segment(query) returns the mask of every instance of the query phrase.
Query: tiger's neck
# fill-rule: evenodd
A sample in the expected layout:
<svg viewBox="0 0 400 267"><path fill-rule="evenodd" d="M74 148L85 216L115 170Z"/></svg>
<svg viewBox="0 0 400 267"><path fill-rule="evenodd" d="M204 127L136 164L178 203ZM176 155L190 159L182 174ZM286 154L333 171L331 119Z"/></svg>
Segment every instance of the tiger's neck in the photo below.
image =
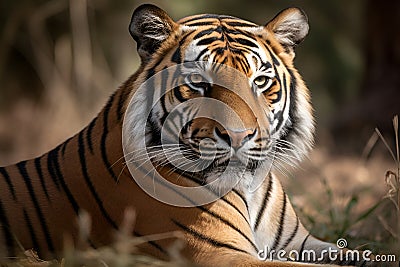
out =
<svg viewBox="0 0 400 267"><path fill-rule="evenodd" d="M49 157L56 156L62 165L66 166L65 170L65 177L74 176L76 171L74 167L78 161L79 163L78 169L82 169L81 175L75 175L77 177L81 177L89 174L97 179L108 179L113 182L117 182L121 175L129 175L129 172L123 171L124 161L122 145L122 127L124 116L125 103L128 98L130 91L128 86L124 85L112 95L100 113L90 123L90 124L73 137L64 142L53 150L49 152Z"/></svg>
<svg viewBox="0 0 400 267"><path fill-rule="evenodd" d="M63 159L68 167L68 160L76 161L76 155L80 158L87 158L87 161L96 166L93 170L99 178L109 176L114 182L118 180L120 175L126 175L130 176L129 172L124 166L124 157L122 145L122 128L125 112L129 99L130 94L134 89L137 78L142 71L142 66L113 94L112 94L107 103L98 115L91 122L91 123L76 135L59 146ZM68 149L68 142L77 142L78 146L78 156L73 148L77 146L71 146L73 149Z"/></svg>

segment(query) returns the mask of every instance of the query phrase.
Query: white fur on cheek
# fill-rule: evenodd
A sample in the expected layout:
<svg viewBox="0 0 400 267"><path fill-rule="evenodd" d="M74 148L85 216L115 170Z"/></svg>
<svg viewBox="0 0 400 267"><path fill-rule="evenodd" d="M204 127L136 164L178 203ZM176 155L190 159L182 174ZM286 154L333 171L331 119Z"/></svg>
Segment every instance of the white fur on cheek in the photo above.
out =
<svg viewBox="0 0 400 267"><path fill-rule="evenodd" d="M123 145L125 156L133 157L132 152L141 149L145 149L145 127L147 119L145 115L148 111L146 96L143 91L139 89L139 90L135 92L131 101L126 111L124 119L123 130L122 134L123 136ZM126 159L127 161L130 159Z"/></svg>

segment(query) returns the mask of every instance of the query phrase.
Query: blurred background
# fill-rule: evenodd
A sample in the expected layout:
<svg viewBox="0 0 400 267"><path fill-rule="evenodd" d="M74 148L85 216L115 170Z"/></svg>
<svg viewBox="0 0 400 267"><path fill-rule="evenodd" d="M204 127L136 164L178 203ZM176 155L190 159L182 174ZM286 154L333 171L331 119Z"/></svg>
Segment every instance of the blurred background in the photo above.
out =
<svg viewBox="0 0 400 267"><path fill-rule="evenodd" d="M294 202L309 226L321 237L333 241L339 237L349 237L358 246L363 239L372 241L379 250L387 249L386 243L398 242L400 231L399 208L389 200L390 178L397 187L398 196L398 177L385 177L385 172L398 168L385 145L375 133L374 127L378 127L395 153L395 136L392 124L393 115L400 114L400 1L346 0L324 1L300 0L261 1L257 0L204 0L200 1L176 0L148 1L161 7L175 19L198 13L219 13L233 15L264 25L281 10L294 5L303 9L309 16L310 34L297 49L296 65L312 92L317 124L317 142L315 150L299 171L285 173L285 182ZM108 0L1 0L0 5L0 166L36 156L52 148L81 129L93 118L105 103L109 95L137 69L139 62L135 44L128 33L128 26L133 9L145 1L131 0L112 1Z"/></svg>

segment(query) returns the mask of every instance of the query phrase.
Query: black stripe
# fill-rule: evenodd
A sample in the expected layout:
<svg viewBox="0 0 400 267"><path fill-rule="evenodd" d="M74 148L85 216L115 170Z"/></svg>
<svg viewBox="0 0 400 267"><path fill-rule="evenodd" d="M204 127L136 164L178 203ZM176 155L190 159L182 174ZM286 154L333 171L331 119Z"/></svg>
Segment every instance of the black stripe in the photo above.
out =
<svg viewBox="0 0 400 267"><path fill-rule="evenodd" d="M128 94L125 94L125 91L121 91L123 90L119 91L118 105L116 110L117 118L118 122L120 122L122 118L124 113L123 114L123 109L126 98Z"/></svg>
<svg viewBox="0 0 400 267"><path fill-rule="evenodd" d="M223 197L219 199L223 201L226 203L236 210L244 219L249 226L250 224L247 217L244 215L242 211L229 200L224 196ZM195 183L199 186L205 185L199 179L192 177L194 176L189 176L188 173L183 171L181 173L178 169L179 174L183 177ZM247 204L246 202L243 197L244 196L241 196L239 192L236 191L235 193L242 199L246 207L247 212L248 210ZM211 189L213 188L206 186L208 187L205 187L208 191L212 193L216 196L220 195L219 194L213 190ZM232 190L235 191L235 189Z"/></svg>
<svg viewBox="0 0 400 267"><path fill-rule="evenodd" d="M201 22L194 22L189 24L185 24L185 25L193 27L202 26L213 26L215 25L215 21L205 21Z"/></svg>
<svg viewBox="0 0 400 267"><path fill-rule="evenodd" d="M154 85L154 81L153 79L151 80L150 79L155 77L152 76L154 76L156 72L155 72L154 68L150 68L152 69L149 69L146 75L146 81L148 81L149 80L153 82L152 85ZM146 87L146 89L150 90L150 88L155 88L152 86L148 87L150 86Z"/></svg>
<svg viewBox="0 0 400 267"><path fill-rule="evenodd" d="M92 155L94 153L93 149L92 138L92 134L95 124L96 126L97 117L92 120L87 129L86 135L86 139L88 144L89 149Z"/></svg>
<svg viewBox="0 0 400 267"><path fill-rule="evenodd" d="M235 60L235 65L237 66L239 70L243 70L246 74L248 71L248 70L243 63L244 63L243 60L242 61L239 57L235 57L234 62Z"/></svg>
<svg viewBox="0 0 400 267"><path fill-rule="evenodd" d="M184 22L183 24L189 26L193 27L202 26L215 26L218 22L213 18L196 18Z"/></svg>
<svg viewBox="0 0 400 267"><path fill-rule="evenodd" d="M294 229L292 233L284 244L281 248L281 250L284 250L289 244L293 239L297 233L298 232L299 224L299 219L296 215L296 224Z"/></svg>
<svg viewBox="0 0 400 267"><path fill-rule="evenodd" d="M180 39L179 44L176 49L172 56L171 61L175 63L180 64L182 62L181 53L181 48L184 43L188 37L192 34L192 31L191 31L187 33Z"/></svg>
<svg viewBox="0 0 400 267"><path fill-rule="evenodd" d="M50 199L47 188L45 182L41 165L41 158L39 157L37 158L35 158L34 161L35 168L41 184L42 188L43 191L48 201L50 201Z"/></svg>
<svg viewBox="0 0 400 267"><path fill-rule="evenodd" d="M261 65L260 70L263 71L267 71L271 68L273 67L270 62L266 61L268 62L263 62L261 58L258 59L261 61ZM274 67L276 67L275 65Z"/></svg>
<svg viewBox="0 0 400 267"><path fill-rule="evenodd" d="M201 40L197 43L198 46L207 45L208 45L216 41L220 40L220 38L216 37L208 37L210 38L206 38Z"/></svg>
<svg viewBox="0 0 400 267"><path fill-rule="evenodd" d="M72 138L73 137L69 138L62 144L61 144L62 146L61 151L63 158L65 155L65 151L68 144L72 139Z"/></svg>
<svg viewBox="0 0 400 267"><path fill-rule="evenodd" d="M247 217L243 214L241 210L230 201L224 197L221 198L221 199L235 209L244 219L249 226L250 226L250 222L249 222Z"/></svg>
<svg viewBox="0 0 400 267"><path fill-rule="evenodd" d="M209 14L200 14L202 15L197 15L189 19L183 20L182 24L186 24L190 22L195 22L200 20L211 19L231 19L238 19L232 16L227 15Z"/></svg>
<svg viewBox="0 0 400 267"><path fill-rule="evenodd" d="M150 108L150 107L154 108L153 101L153 96L155 85L155 70L154 68L150 68L147 73L146 76L146 83L143 84L147 86L146 87L142 89L145 90L146 97L145 98L147 107ZM155 142L159 142L160 139L161 141L161 133L158 126L157 127L155 121L151 119L153 114L151 109L151 115L150 113L147 119L146 117L146 123L144 126L145 130L149 129L149 133L150 132L152 136L151 140ZM159 145L159 143L154 143L154 145ZM160 64L162 62L160 61L156 63Z"/></svg>
<svg viewBox="0 0 400 267"><path fill-rule="evenodd" d="M234 43L235 41L235 39L233 38L234 37L228 34L226 34L220 39L224 41L226 40L229 46L230 43ZM228 47L230 48L234 48L230 50L231 52L234 51L239 51L239 54L242 50L236 47L230 46Z"/></svg>
<svg viewBox="0 0 400 267"><path fill-rule="evenodd" d="M16 201L17 200L13 183L12 182L8 173L4 167L0 167L0 172L3 176L4 177L7 184L10 192L12 195L14 201Z"/></svg>
<svg viewBox="0 0 400 267"><path fill-rule="evenodd" d="M215 247L224 248L226 248L247 254L251 254L250 253L242 249L236 247L230 244L225 243L211 238L211 237L206 236L201 233L198 232L193 229L186 226L178 222L179 221L172 220L176 225L188 233L199 239L204 241Z"/></svg>
<svg viewBox="0 0 400 267"><path fill-rule="evenodd" d="M275 129L275 131L278 131L282 126L285 121L284 122L283 114L286 109L287 105L287 101L286 101L289 96L288 97L287 85L286 76L284 72L282 79L283 79L283 85L279 77L278 79L277 79L281 87L281 91L280 89L279 92L284 91L286 99L284 101L284 105L280 114L279 118L274 118L277 119L278 119L279 122ZM276 100L277 101L279 101L281 97L281 95L279 97L279 94ZM275 102L276 101L272 102L275 103ZM281 94L283 93L279 93Z"/></svg>
<svg viewBox="0 0 400 267"><path fill-rule="evenodd" d="M286 122L286 125L283 126L284 131L283 129L284 135L280 138L287 141L288 141L288 137L289 137L298 131L298 126L297 128L298 121L298 117L295 113L297 108L297 103L296 92L297 80L293 73L290 69L288 69L291 79L291 84L289 85L290 89L290 99L289 114L289 118Z"/></svg>
<svg viewBox="0 0 400 267"><path fill-rule="evenodd" d="M101 150L102 159L107 170L116 183L118 179L114 172L110 163L108 159L106 148L106 141L108 134L109 129L108 128L108 116L114 100L115 94L115 92L110 98L104 109L103 118L103 131L100 144Z"/></svg>
<svg viewBox="0 0 400 267"><path fill-rule="evenodd" d="M217 32L221 32L221 27L211 27L213 28L206 29L202 31L201 31L194 36L193 39L194 40L196 40L206 35L209 35L217 31Z"/></svg>
<svg viewBox="0 0 400 267"><path fill-rule="evenodd" d="M0 228L2 228L4 238L6 243L8 256L15 256L14 243L14 238L10 228L10 226L2 203L0 199Z"/></svg>
<svg viewBox="0 0 400 267"><path fill-rule="evenodd" d="M200 61L200 60L204 54L210 51L210 50L206 48L202 50L198 55L195 60L196 61ZM188 62L187 60L186 62Z"/></svg>
<svg viewBox="0 0 400 267"><path fill-rule="evenodd" d="M196 31L194 30L190 30L192 31L188 31L183 37L182 36L179 42L179 47L183 47L182 46L186 41L192 34L192 33ZM192 39L191 37L190 39Z"/></svg>
<svg viewBox="0 0 400 267"><path fill-rule="evenodd" d="M282 234L284 225L284 221L285 219L287 200L286 195L283 191L284 200L283 198L283 203L281 211L279 223L277 232L275 238L272 248L273 249L275 250L279 244Z"/></svg>
<svg viewBox="0 0 400 267"><path fill-rule="evenodd" d="M36 197L33 186L32 185L31 179L27 171L26 166L26 161L24 161L17 164L18 169L24 181L29 193L30 197L32 201L38 218L47 243L48 245L49 251L53 252L54 251L54 247L45 218L42 211L39 203Z"/></svg>
<svg viewBox="0 0 400 267"><path fill-rule="evenodd" d="M279 66L280 66L280 62L275 55L268 46L269 45L265 45L265 47L269 53L273 61L274 65Z"/></svg>
<svg viewBox="0 0 400 267"><path fill-rule="evenodd" d="M236 61L236 65L238 65L239 64L242 70L245 70L243 71L247 72L251 69L250 65L247 60L246 58L243 58L239 56L235 57L237 59Z"/></svg>
<svg viewBox="0 0 400 267"><path fill-rule="evenodd" d="M264 147L252 147L254 148L250 148L249 151L254 152L256 153L247 153L250 155L257 155L262 152L266 150L265 149Z"/></svg>
<svg viewBox="0 0 400 267"><path fill-rule="evenodd" d="M240 197L245 205L247 210L249 210L249 207L247 202L245 198L238 190L234 188L234 189L231 190Z"/></svg>
<svg viewBox="0 0 400 267"><path fill-rule="evenodd" d="M67 197L76 215L79 215L79 207L77 202L68 187L64 179L62 172L61 172L58 158L58 154L60 147L60 145L53 150L49 152L48 157L50 158L51 164L54 168L56 180L60 183L60 185L66 194Z"/></svg>
<svg viewBox="0 0 400 267"><path fill-rule="evenodd" d="M85 148L83 138L83 132L81 131L79 135L78 142L78 150L81 167L81 170L86 183L98 206L102 214L105 218L111 225L114 229L118 229L117 225L112 219L104 207L102 201L97 192L89 176L87 169L86 161L85 156Z"/></svg>
<svg viewBox="0 0 400 267"><path fill-rule="evenodd" d="M160 99L161 106L163 114L160 119L161 126L162 125L163 125L168 115L168 111L167 111L165 103L166 99L165 95L163 95Z"/></svg>
<svg viewBox="0 0 400 267"><path fill-rule="evenodd" d="M179 64L181 63L181 45L180 47L179 45L173 54L171 60L173 62Z"/></svg>
<svg viewBox="0 0 400 267"><path fill-rule="evenodd" d="M32 242L33 247L31 248L34 249L36 251L40 251L39 245L36 234L33 228L32 223L24 207L23 211L24 215L24 220L26 224L29 231L29 232Z"/></svg>
<svg viewBox="0 0 400 267"><path fill-rule="evenodd" d="M246 57L243 58L243 59L238 62L242 62L240 63L245 64L245 68L248 72L251 68L251 67Z"/></svg>
<svg viewBox="0 0 400 267"><path fill-rule="evenodd" d="M53 160L54 156L54 149L47 154L47 167L48 173L49 173L52 180L56 186L59 192L61 190L60 186L56 172L54 168Z"/></svg>
<svg viewBox="0 0 400 267"><path fill-rule="evenodd" d="M273 99L271 102L272 105L278 103L282 98L282 90L278 90L278 91L273 93L275 96L276 94L276 99ZM277 80L274 80L271 85L270 88L272 88L278 84ZM285 101L285 105L282 110L285 110L285 108L287 101ZM270 90L269 88L268 90ZM286 93L286 90L285 91Z"/></svg>
<svg viewBox="0 0 400 267"><path fill-rule="evenodd" d="M254 48L258 48L258 45L257 45L251 41L247 39L243 38L235 38L234 41L240 44L245 46Z"/></svg>
<svg viewBox="0 0 400 267"><path fill-rule="evenodd" d="M188 99L185 99L182 95L180 90L180 86L178 86L173 89L174 95L177 99L178 101L182 102L182 103L186 101Z"/></svg>
<svg viewBox="0 0 400 267"><path fill-rule="evenodd" d="M248 38L254 39L253 37L249 36L249 32L244 30L232 27L228 27L222 26L224 33L226 33L232 35L240 36L244 36Z"/></svg>
<svg viewBox="0 0 400 267"><path fill-rule="evenodd" d="M257 142L269 141L269 138L263 137L257 139L253 142L259 143Z"/></svg>
<svg viewBox="0 0 400 267"><path fill-rule="evenodd" d="M197 15L189 19L183 20L182 24L193 26L192 24L201 23L206 23L215 22L216 17L217 15L210 14L206 14L204 15ZM208 22L207 20L208 18Z"/></svg>
<svg viewBox="0 0 400 267"><path fill-rule="evenodd" d="M211 54L214 54L221 57L222 56L223 56L226 51L226 48L224 47L215 47L217 48L210 50L212 49L208 50L211 51ZM221 63L222 64L224 64L226 62L227 58L225 56L224 59ZM218 69L221 66L217 66ZM217 73L217 71L213 71L216 73Z"/></svg>
<svg viewBox="0 0 400 267"><path fill-rule="evenodd" d="M271 194L272 184L272 178L270 174L269 176L269 181L267 189L264 196L262 205L257 215L255 225L254 227L255 231L257 230L261 221L262 216L265 210L269 199Z"/></svg>
<svg viewBox="0 0 400 267"><path fill-rule="evenodd" d="M160 100L163 112L165 113L158 117L161 117L160 120L161 125L163 125L166 119L169 114L166 107L165 103L167 95L170 92L164 92L161 96ZM165 66L161 72L161 88L167 88L168 75L169 75L168 71L166 69L168 68L166 67Z"/></svg>
<svg viewBox="0 0 400 267"><path fill-rule="evenodd" d="M180 22L181 24L185 24L191 22L196 21L202 18L202 15L200 14L201 15L197 14L199 15L195 15L189 18L183 18Z"/></svg>
<svg viewBox="0 0 400 267"><path fill-rule="evenodd" d="M146 242L148 243L152 246L159 250L161 252L167 255L169 255L169 253L162 247L154 241L150 240ZM136 230L132 232L134 233L133 234L138 237L143 237L143 235L138 233Z"/></svg>
<svg viewBox="0 0 400 267"><path fill-rule="evenodd" d="M237 232L249 242L256 252L258 252L258 249L254 242L247 236L246 236L244 232L232 223L226 219L217 214L202 206L200 206L196 208L198 208L210 215L219 220L225 224L230 227Z"/></svg>
<svg viewBox="0 0 400 267"><path fill-rule="evenodd" d="M305 247L305 244L308 239L310 235L310 234L309 232L303 241L300 248L299 255L302 255L303 252Z"/></svg>
<svg viewBox="0 0 400 267"><path fill-rule="evenodd" d="M239 21L237 22L226 22L227 25L233 27L252 27L250 28L258 27L258 25L250 23L243 22L239 22Z"/></svg>

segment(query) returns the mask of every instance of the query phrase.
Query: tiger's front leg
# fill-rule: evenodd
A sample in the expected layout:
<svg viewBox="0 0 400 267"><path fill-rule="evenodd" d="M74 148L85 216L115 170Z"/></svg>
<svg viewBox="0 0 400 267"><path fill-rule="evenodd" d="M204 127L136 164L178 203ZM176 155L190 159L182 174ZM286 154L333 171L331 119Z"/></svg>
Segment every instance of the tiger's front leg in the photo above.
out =
<svg viewBox="0 0 400 267"><path fill-rule="evenodd" d="M197 216L185 216L185 218L191 218L184 222L174 221L175 224L185 235L186 244L182 252L184 256L200 266L229 266L258 267L279 266L283 267L308 266L322 266L319 264L315 264L303 262L295 262L288 258L268 257L264 254L261 246L256 241L256 237L251 226L250 218L246 208L247 204L241 196L236 192L232 192L212 204L201 208L202 212L198 213ZM195 209L190 209L185 211L198 211L198 207ZM337 266L327 264L323 266ZM307 232L300 229L299 232ZM294 244L290 244L292 249Z"/></svg>
<svg viewBox="0 0 400 267"><path fill-rule="evenodd" d="M329 264L357 266L377 266L373 261L373 254L369 251L356 251L338 248L335 244L324 242L310 235L301 223L279 181L274 175L270 175L268 181L255 192L247 195L251 204L249 207L250 220L254 233L257 246L263 248L258 255L265 259L286 260L323 264Z"/></svg>
<svg viewBox="0 0 400 267"><path fill-rule="evenodd" d="M204 267L224 266L247 267L278 266L285 267L308 266L320 266L320 264L316 264L296 262L285 259L284 261L274 258L263 258L262 251L256 243L252 230L249 226L248 221L249 217L243 212L239 201L231 201L238 198L235 193L231 193L215 203L204 208L204 212L196 220L183 223L176 221L174 222L185 235L186 244L182 252L184 256L194 262L194 264ZM230 214L230 216L224 216L220 214ZM337 266L328 264L326 266ZM222 209L226 212L221 213Z"/></svg>

